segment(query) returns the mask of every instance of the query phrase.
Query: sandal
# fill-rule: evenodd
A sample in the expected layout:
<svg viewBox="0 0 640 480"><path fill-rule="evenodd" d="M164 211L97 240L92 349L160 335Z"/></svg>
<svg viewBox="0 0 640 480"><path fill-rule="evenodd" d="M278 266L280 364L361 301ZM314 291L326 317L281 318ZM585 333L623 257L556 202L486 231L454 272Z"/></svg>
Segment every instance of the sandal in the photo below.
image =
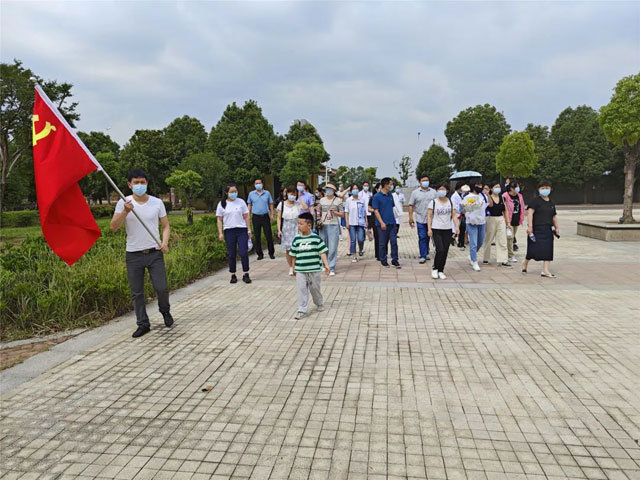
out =
<svg viewBox="0 0 640 480"><path fill-rule="evenodd" d="M554 274L550 273L543 273L545 272L541 273L541 277L552 278L556 278L556 276Z"/></svg>

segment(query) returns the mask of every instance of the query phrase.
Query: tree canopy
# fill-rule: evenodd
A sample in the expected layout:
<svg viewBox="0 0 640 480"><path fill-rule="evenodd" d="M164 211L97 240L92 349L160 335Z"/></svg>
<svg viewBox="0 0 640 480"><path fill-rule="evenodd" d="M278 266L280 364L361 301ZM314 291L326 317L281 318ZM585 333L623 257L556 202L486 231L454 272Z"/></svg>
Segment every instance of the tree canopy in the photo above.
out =
<svg viewBox="0 0 640 480"><path fill-rule="evenodd" d="M448 146L452 151L452 160L457 170L477 170L486 178L491 178L496 175L495 158L505 136L510 133L511 129L503 114L493 106L486 104L468 108L462 111L453 119L446 124L445 135L448 142Z"/></svg>
<svg viewBox="0 0 640 480"><path fill-rule="evenodd" d="M452 173L450 156L446 150L441 146L433 143L428 150L424 151L416 169L415 175L418 180L424 176L428 176L431 184L436 185L444 182L448 180Z"/></svg>
<svg viewBox="0 0 640 480"><path fill-rule="evenodd" d="M496 169L502 176L513 178L526 178L531 176L538 162L534 144L527 132L513 132L505 137L496 158Z"/></svg>
<svg viewBox="0 0 640 480"><path fill-rule="evenodd" d="M408 179L413 173L412 168L412 161L410 157L405 154L398 162L394 162L394 166L398 172L403 185L405 185Z"/></svg>

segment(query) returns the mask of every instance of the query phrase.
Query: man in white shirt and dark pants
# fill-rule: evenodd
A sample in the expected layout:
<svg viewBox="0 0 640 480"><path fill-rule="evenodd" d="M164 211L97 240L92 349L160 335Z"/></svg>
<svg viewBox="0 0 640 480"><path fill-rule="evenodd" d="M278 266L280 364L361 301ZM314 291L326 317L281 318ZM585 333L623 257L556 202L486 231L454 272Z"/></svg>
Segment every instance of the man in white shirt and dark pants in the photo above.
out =
<svg viewBox="0 0 640 480"><path fill-rule="evenodd" d="M146 173L138 168L128 172L128 186L133 191L133 195L126 197L126 202L120 199L116 205L115 212L110 224L110 228L112 232L116 231L125 223L127 236L126 255L127 275L130 287L138 327L132 336L136 338L150 332L150 324L145 305L144 282L145 268L149 271L150 278L157 295L159 310L163 316L165 325L170 328L174 322L170 313L169 292L163 254L168 253L168 245L170 234L170 228L165 207L161 199L146 194L148 179ZM158 223L162 224L162 241L159 247L155 240L159 236ZM153 239L141 223L141 219L153 235ZM130 212L135 209L140 219Z"/></svg>

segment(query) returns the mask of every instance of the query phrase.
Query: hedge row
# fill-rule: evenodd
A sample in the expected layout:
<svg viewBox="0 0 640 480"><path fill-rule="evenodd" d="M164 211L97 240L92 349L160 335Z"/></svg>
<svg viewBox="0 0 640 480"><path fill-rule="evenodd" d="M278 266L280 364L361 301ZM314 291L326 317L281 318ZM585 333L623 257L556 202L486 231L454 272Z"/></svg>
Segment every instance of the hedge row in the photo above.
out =
<svg viewBox="0 0 640 480"><path fill-rule="evenodd" d="M39 215L37 210L25 210L21 211L7 211L2 213L2 226L7 227L23 227L36 226L40 224ZM111 217L113 214L115 209L115 205L103 204L105 205L97 205L89 206L95 218ZM170 202L163 202L167 211L172 211L172 206Z"/></svg>

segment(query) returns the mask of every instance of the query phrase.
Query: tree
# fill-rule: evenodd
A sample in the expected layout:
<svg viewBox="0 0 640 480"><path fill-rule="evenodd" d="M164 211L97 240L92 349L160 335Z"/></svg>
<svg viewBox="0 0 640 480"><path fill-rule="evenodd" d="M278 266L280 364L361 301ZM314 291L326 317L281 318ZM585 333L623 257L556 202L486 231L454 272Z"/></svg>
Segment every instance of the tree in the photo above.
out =
<svg viewBox="0 0 640 480"><path fill-rule="evenodd" d="M221 197L223 188L231 179L230 174L230 169L226 163L216 158L214 154L210 152L192 154L185 158L180 165L179 169L183 171L192 170L199 174L202 178L201 183L202 188L201 192L201 196L205 201L209 210L213 210L215 202Z"/></svg>
<svg viewBox="0 0 640 480"><path fill-rule="evenodd" d="M632 208L634 183L636 179L635 174L640 153L640 73L620 79L617 84L609 103L600 109L599 122L606 138L615 145L622 148L625 157L624 170L624 179L623 214L622 223L634 223Z"/></svg>
<svg viewBox="0 0 640 480"><path fill-rule="evenodd" d="M309 164L308 160L296 154L295 150L286 155L287 162L280 172L279 175L281 182L285 185L293 185L301 179L306 179L310 176Z"/></svg>
<svg viewBox="0 0 640 480"><path fill-rule="evenodd" d="M72 96L72 84L53 81L44 81L31 70L23 67L22 62L18 60L14 60L13 64L0 63L0 158L2 163L0 174L0 213L4 207L4 198L10 176L21 164L32 163L32 123L31 116L33 112L34 96L34 84L32 78L41 85L43 89L72 127L80 116L76 113L77 103L69 101ZM24 178L19 179L18 184L26 186L17 196L28 197L29 187L33 185L33 175L29 182L24 182ZM26 167L25 171L33 171Z"/></svg>
<svg viewBox="0 0 640 480"><path fill-rule="evenodd" d="M404 155L398 162L394 162L394 166L398 172L403 184L404 185L413 172L411 168L412 166L412 162L410 156Z"/></svg>
<svg viewBox="0 0 640 480"><path fill-rule="evenodd" d="M377 182L379 180L377 176L377 167L368 167L364 169L365 179L367 181L372 184Z"/></svg>
<svg viewBox="0 0 640 480"><path fill-rule="evenodd" d="M174 168L190 155L204 152L207 140L207 134L204 126L198 119L185 115L175 119L164 130L165 141L170 158L169 162L170 168Z"/></svg>
<svg viewBox="0 0 640 480"><path fill-rule="evenodd" d="M415 173L418 180L424 176L428 176L432 184L436 185L447 181L451 175L451 160L447 151L441 146L433 143L428 150L424 151Z"/></svg>
<svg viewBox="0 0 640 480"><path fill-rule="evenodd" d="M297 143L294 147L293 150L285 155L287 159L291 156L304 159L307 164L307 167L310 174L319 172L324 158L325 158L326 152L322 144L314 142L311 143L302 141Z"/></svg>
<svg viewBox="0 0 640 480"><path fill-rule="evenodd" d="M255 167L257 171L265 173L269 172L275 151L273 146L278 142L272 126L263 115L261 109L255 101L249 100L242 107L238 107L235 102L227 106L221 118L211 131L207 143L207 150L213 152L217 158L225 162L232 172L232 176L236 179L235 170L242 168L241 173L245 171L250 172Z"/></svg>
<svg viewBox="0 0 640 480"><path fill-rule="evenodd" d="M529 123L524 130L529 136L534 144L534 152L538 159L538 163L533 172L533 176L542 179L546 179L554 182L559 181L562 169L559 159L559 153L557 147L550 138L550 132L548 126L536 125Z"/></svg>
<svg viewBox="0 0 640 480"><path fill-rule="evenodd" d="M609 169L612 162L612 151L599 125L597 112L591 107L585 105L574 108L569 107L559 114L552 128L550 137L557 147L558 151L558 161L557 166L561 172L559 176L564 184L579 186L583 187L584 202L587 203L587 194L590 183L601 180L605 171Z"/></svg>
<svg viewBox="0 0 640 480"><path fill-rule="evenodd" d="M448 122L445 130L448 146L452 151L452 159L457 171L472 170L480 172L486 178L496 177L495 162L495 157L505 136L510 133L510 127L503 114L490 104L486 104L468 108L460 112L457 117Z"/></svg>
<svg viewBox="0 0 640 480"><path fill-rule="evenodd" d="M311 143L316 143L322 145L324 151L324 146L322 138L315 127L310 123L305 120L297 120L293 122L284 138L283 146L285 151L285 154L293 150L298 143L302 142ZM330 160L330 156L325 150L324 155L320 162L323 163ZM316 173L314 170L312 173Z"/></svg>
<svg viewBox="0 0 640 480"><path fill-rule="evenodd" d="M535 153L535 147L533 142L527 132L513 132L505 137L496 158L496 169L502 176L513 178L525 178L530 177L538 163L538 159Z"/></svg>
<svg viewBox="0 0 640 480"><path fill-rule="evenodd" d="M82 132L78 132L78 136L96 158L103 168L112 178L120 179L127 173L122 171L119 161L120 146L106 133L93 131L88 133ZM95 171L80 180L80 185L84 194L95 201L101 201L105 198L109 204L111 203L110 194L110 187L102 172Z"/></svg>
<svg viewBox="0 0 640 480"><path fill-rule="evenodd" d="M180 195L184 197L188 223L193 225L193 212L191 205L194 196L200 191L202 178L199 174L191 170L184 171L176 169L165 181L169 185L177 189Z"/></svg>
<svg viewBox="0 0 640 480"><path fill-rule="evenodd" d="M166 146L163 130L137 130L129 141L124 147L121 154L121 159L124 172L134 168L140 168L146 171L149 178L149 186L151 191L155 194L165 193L168 191L165 181L170 172L169 168L171 155Z"/></svg>

